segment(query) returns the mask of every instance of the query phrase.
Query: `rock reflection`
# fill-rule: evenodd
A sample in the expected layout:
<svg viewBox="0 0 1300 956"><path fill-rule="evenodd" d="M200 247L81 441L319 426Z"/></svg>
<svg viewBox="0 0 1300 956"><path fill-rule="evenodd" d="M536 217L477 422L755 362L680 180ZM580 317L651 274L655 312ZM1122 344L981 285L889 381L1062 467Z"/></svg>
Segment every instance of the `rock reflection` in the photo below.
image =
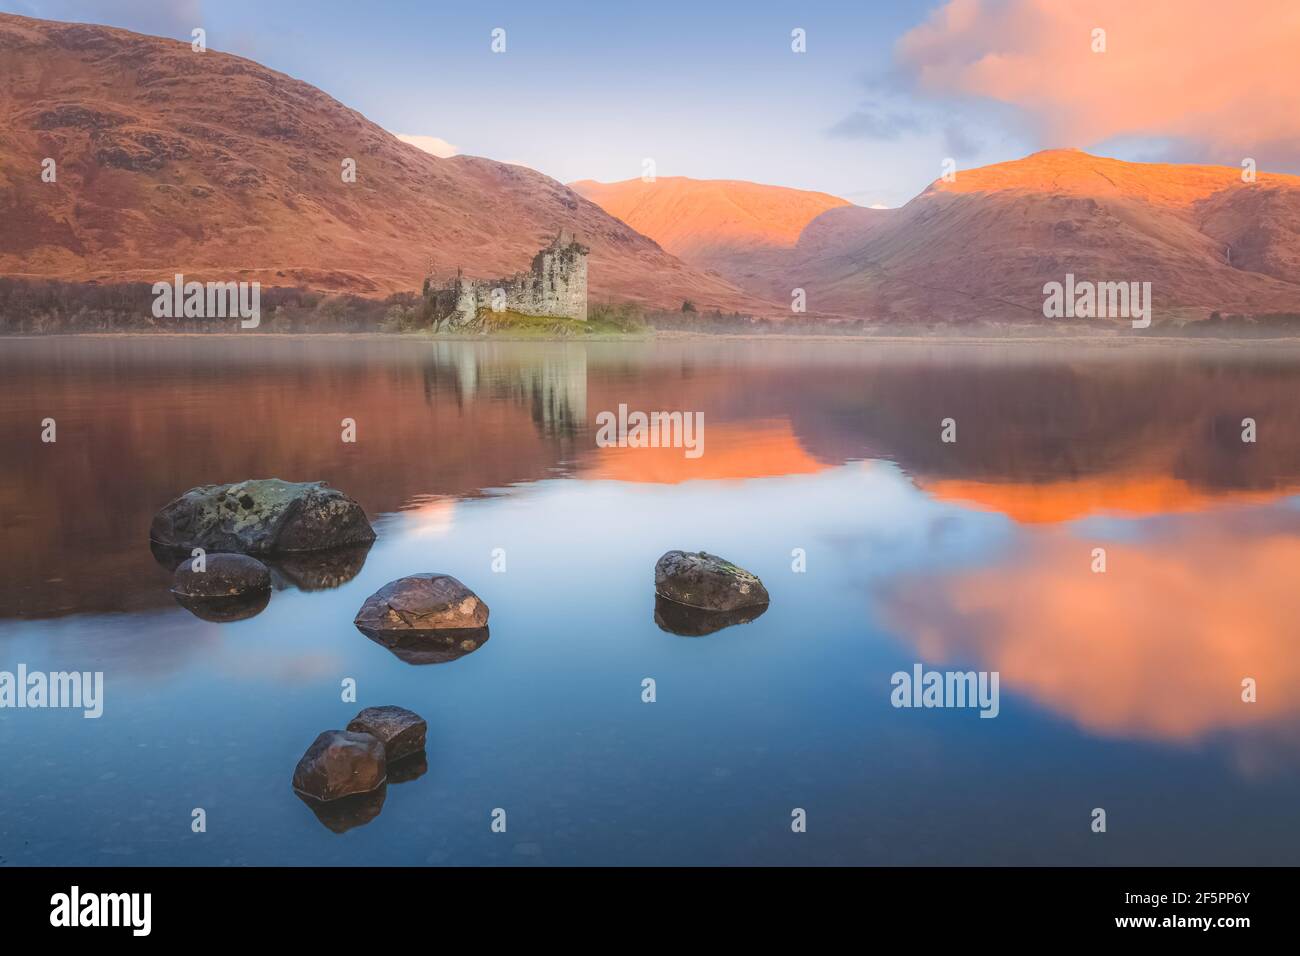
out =
<svg viewBox="0 0 1300 956"><path fill-rule="evenodd" d="M411 754L387 765L388 783L393 785L411 782L427 774L428 768L427 754L424 750Z"/></svg>
<svg viewBox="0 0 1300 956"><path fill-rule="evenodd" d="M468 655L486 643L489 637L489 628L421 630L411 630L396 632L378 632L357 627L366 637L387 649L405 663L416 665L446 663Z"/></svg>
<svg viewBox="0 0 1300 956"><path fill-rule="evenodd" d="M1300 392L1294 388L1294 357L1237 349L1171 354L1110 349L980 349L932 344L885 349L826 343L570 343L441 342L418 349L399 341L195 341L160 337L149 341L14 339L0 353L0 501L5 502L6 549L0 553L0 616L34 618L89 612L146 610L167 604L139 546L138 531L175 491L223 475L270 473L321 475L352 492L370 515L395 512L420 494L451 500L561 475L642 483L807 474L851 460L889 458L934 496L1004 512L1023 522L1049 523L1099 513L1145 514L1280 497L1300 486ZM623 403L637 409L699 409L708 421L708 454L689 460L677 449L597 449L588 433L593 414ZM85 418L84 466L48 468L23 453L30 395L44 395L44 416ZM319 435L336 427L338 404L386 425L368 434L366 454L342 455ZM307 589L336 586L360 569L346 560L336 569L283 568L284 584ZM202 380L211 399L178 406L170 400L183 369L184 380ZM934 424L961 408L961 445L933 441ZM1240 421L1255 418L1267 440L1247 445L1239 440Z"/></svg>
<svg viewBox="0 0 1300 956"><path fill-rule="evenodd" d="M248 594L225 597L193 597L172 592L178 604L200 619L214 623L230 623L248 619L260 614L268 605L271 594L270 589Z"/></svg>
<svg viewBox="0 0 1300 956"><path fill-rule="evenodd" d="M336 833L343 833L371 822L381 813L386 797L387 783L371 791L326 802L316 800L296 791L295 795L310 809L322 825Z"/></svg>
<svg viewBox="0 0 1300 956"><path fill-rule="evenodd" d="M363 568L373 542L320 551L287 553L270 556L262 559L272 572L274 586L279 590L291 586L303 591L315 591L337 588L355 578Z"/></svg>
<svg viewBox="0 0 1300 956"><path fill-rule="evenodd" d="M290 587L305 591L313 591L337 588L356 577L363 568L373 542L309 552L292 552L254 556L271 570L274 590L284 590ZM192 556L189 550L171 548L150 540L150 550L158 564L171 573Z"/></svg>
<svg viewBox="0 0 1300 956"><path fill-rule="evenodd" d="M679 636L692 637L704 636L734 625L749 623L765 613L770 605L766 604L745 607L730 611L712 611L686 606L656 595L654 619L660 629Z"/></svg>

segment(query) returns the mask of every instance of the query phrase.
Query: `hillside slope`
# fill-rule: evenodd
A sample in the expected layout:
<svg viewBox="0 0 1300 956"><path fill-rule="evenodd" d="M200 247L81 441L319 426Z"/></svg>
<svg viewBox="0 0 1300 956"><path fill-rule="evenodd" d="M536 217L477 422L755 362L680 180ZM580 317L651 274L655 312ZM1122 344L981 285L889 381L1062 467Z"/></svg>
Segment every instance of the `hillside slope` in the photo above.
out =
<svg viewBox="0 0 1300 956"><path fill-rule="evenodd" d="M785 268L785 280L807 286L810 308L882 319L957 321L968 318L1042 319L1043 285L1073 273L1078 280L1151 282L1156 310L1196 316L1214 310L1229 312L1300 311L1300 177L1260 173L1256 183L1242 183L1239 168L1130 163L1071 150L1051 150L1016 161L960 172L953 184L940 181L869 229L843 230L843 235L801 250ZM816 236L820 222L813 221L805 235Z"/></svg>
<svg viewBox="0 0 1300 956"><path fill-rule="evenodd" d="M573 184L574 188L696 267L715 270L751 294L787 303L794 288L805 289L808 312L904 323L984 319L1042 321L1043 285L1073 273L1078 280L1151 282L1157 314L1201 317L1211 312L1300 312L1300 177L1259 173L1256 183L1242 183L1240 168L1131 163L1071 150L1050 150L1011 162L958 172L955 182L937 181L900 209L869 209L838 202L816 213L829 197L751 184L662 179L655 183ZM731 196L760 198L769 205L740 211Z"/></svg>
<svg viewBox="0 0 1300 956"><path fill-rule="evenodd" d="M823 193L731 180L701 180L684 177L659 177L650 183L637 179L605 184L588 180L571 183L569 187L641 233L651 237L666 250L698 268L712 271L751 290L763 287L757 278L769 272L772 264L784 261L786 252L794 248L803 229L819 215L833 209L854 208L845 200ZM778 297L788 299L788 289Z"/></svg>
<svg viewBox="0 0 1300 956"><path fill-rule="evenodd" d="M242 58L213 51L195 53L187 44L100 26L59 23L0 15L0 274L108 281L152 281L178 271L199 279L241 279L376 295L419 287L432 262L436 274L494 277L527 268L534 253L559 226L567 227L591 247L590 296L676 307L687 297L704 306L744 309L753 302L724 280L691 268L563 185L531 169L468 156L439 159L406 144L317 89ZM42 182L41 163L47 156L57 162L57 182ZM343 162L356 162L356 182L343 182Z"/></svg>

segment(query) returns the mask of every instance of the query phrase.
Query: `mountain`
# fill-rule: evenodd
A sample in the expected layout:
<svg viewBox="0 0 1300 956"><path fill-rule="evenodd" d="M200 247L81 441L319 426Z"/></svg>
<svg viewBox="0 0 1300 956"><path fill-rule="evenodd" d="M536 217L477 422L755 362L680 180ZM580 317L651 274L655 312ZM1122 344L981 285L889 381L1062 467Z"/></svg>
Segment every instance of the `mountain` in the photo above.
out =
<svg viewBox="0 0 1300 956"><path fill-rule="evenodd" d="M659 177L649 182L637 179L605 184L589 180L571 183L569 187L693 266L714 272L748 289L764 289L763 295L769 294L760 277L770 271L773 264L783 262L807 225L828 210L856 209L845 200L823 193L731 180L700 180L684 177ZM777 298L788 301L790 292L786 288Z"/></svg>
<svg viewBox="0 0 1300 956"><path fill-rule="evenodd" d="M867 209L815 194L751 184L664 180L655 183L573 184L574 188L696 267L715 270L755 296L787 303L794 288L804 288L809 312L905 323L978 319L1043 321L1043 286L1073 273L1080 282L1150 281L1156 310L1200 318L1211 312L1300 312L1300 177L1260 173L1255 183L1243 183L1239 168L1126 162L1071 150L1049 150L1015 161L958 172L954 182L937 181L900 209ZM834 204L800 224L806 214L829 201Z"/></svg>
<svg viewBox="0 0 1300 956"><path fill-rule="evenodd" d="M563 185L531 169L468 156L439 159L405 143L317 89L245 59L213 51L194 52L188 44L95 25L57 23L0 13L0 274L101 281L155 281L179 271L199 280L236 279L376 295L419 288L432 262L438 277L453 275L459 266L470 276L493 278L525 269L548 236L565 226L591 248L590 287L592 299L634 300L675 309L687 297L699 305L746 310L753 302L728 282L685 264ZM55 159L56 182L42 182L42 160ZM344 182L343 167L347 159L356 160L356 182Z"/></svg>
<svg viewBox="0 0 1300 956"><path fill-rule="evenodd" d="M861 217L851 229L823 229L819 219L809 225L782 273L785 283L807 287L810 309L889 320L1042 319L1044 283L1064 280L1067 273L1092 282L1149 281L1157 313L1176 309L1191 317L1217 310L1228 312L1300 311L1300 176L1260 174L1254 183L1242 183L1240 168L1123 162L1074 150L1050 150L1016 161L958 172L954 182L937 181L904 206L872 221Z"/></svg>

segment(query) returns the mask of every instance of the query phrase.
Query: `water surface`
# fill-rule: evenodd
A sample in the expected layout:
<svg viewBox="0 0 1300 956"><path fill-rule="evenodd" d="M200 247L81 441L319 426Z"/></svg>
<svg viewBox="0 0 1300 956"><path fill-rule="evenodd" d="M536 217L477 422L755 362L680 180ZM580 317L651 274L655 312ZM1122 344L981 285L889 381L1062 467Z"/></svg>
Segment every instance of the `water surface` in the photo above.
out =
<svg viewBox="0 0 1300 956"><path fill-rule="evenodd" d="M250 337L72 338L0 341L0 669L104 671L104 717L59 710L0 710L0 864L1300 863L1300 647L1300 379L1295 358L1242 352L999 348L776 342L542 344ZM261 614L232 624L204 622L176 604L146 538L153 512L193 485L265 476L327 481L360 501L379 531L374 548L348 565L276 568L277 589ZM386 787L381 807L330 828L288 786L297 758L320 731L344 726L360 706L393 703L428 718L427 769ZM413 664L361 635L350 622L365 597L392 579L422 570L454 573L491 605L490 641L447 663ZM652 566L671 548L716 551L762 576L773 601L757 620L694 638L656 625ZM920 662L929 668L998 671L1001 695L995 720L965 709L894 709L889 677ZM679 449L597 448L594 417L618 408L704 412L705 454L692 460ZM40 442L42 419L57 420L57 443ZM1107 809L1107 833L1090 832L1095 807ZM356 420L357 443L340 441L342 418ZM792 809L807 811L807 833L791 833ZM193 808L207 811L207 833L191 832ZM345 678L357 681L358 704L340 700ZM493 809L506 809L507 833L491 832ZM1241 702L1245 677L1258 681L1258 701ZM1256 420L1258 441L1240 441L1245 417ZM940 441L943 419L955 419L957 442ZM1107 572L1093 573L1094 548L1106 549ZM642 702L643 679L655 679L657 701Z"/></svg>

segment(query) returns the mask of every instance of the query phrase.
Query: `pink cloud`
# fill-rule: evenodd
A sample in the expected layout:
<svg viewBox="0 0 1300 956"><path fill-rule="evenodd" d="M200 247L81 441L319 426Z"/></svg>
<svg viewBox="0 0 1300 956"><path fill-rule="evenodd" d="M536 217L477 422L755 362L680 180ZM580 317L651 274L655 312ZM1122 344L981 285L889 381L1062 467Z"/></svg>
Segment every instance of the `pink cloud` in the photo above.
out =
<svg viewBox="0 0 1300 956"><path fill-rule="evenodd" d="M923 92L940 95L976 95L1021 108L1047 146L1086 146L1114 137L1156 137L1182 140L1204 154L1226 159L1253 156L1265 166L1270 148L1293 160L1300 156L1300 4L1292 0L1259 0L1245 5L1216 0L951 0L900 39L896 49L897 60ZM1094 28L1105 29L1106 53L1092 52Z"/></svg>

